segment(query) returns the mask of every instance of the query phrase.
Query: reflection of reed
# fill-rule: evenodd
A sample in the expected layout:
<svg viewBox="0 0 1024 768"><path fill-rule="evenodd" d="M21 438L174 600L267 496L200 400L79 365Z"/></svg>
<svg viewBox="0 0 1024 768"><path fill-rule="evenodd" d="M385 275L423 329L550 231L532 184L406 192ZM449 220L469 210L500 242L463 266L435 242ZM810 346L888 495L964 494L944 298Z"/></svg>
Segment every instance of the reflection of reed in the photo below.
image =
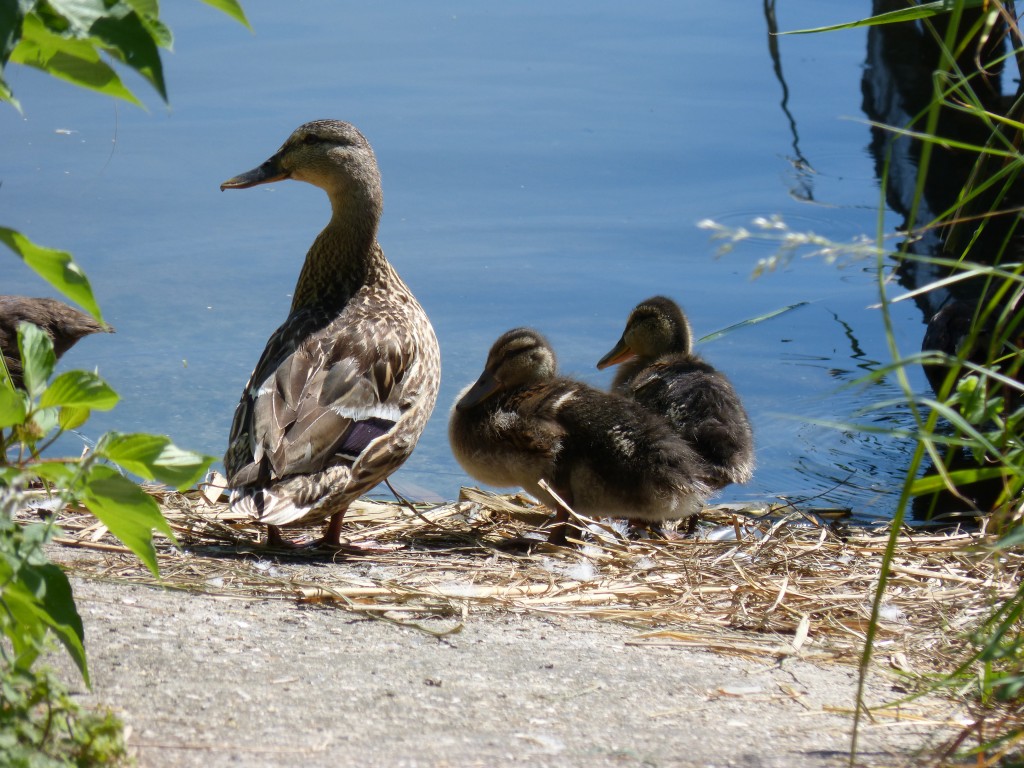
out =
<svg viewBox="0 0 1024 768"><path fill-rule="evenodd" d="M1002 96L1002 73L1008 33L1018 34L1012 3L1003 4L993 24L987 10L969 9L916 22L878 25L868 31L867 60L863 75L864 111L873 124L871 149L889 207L905 218L904 229L911 234L895 271L901 285L909 289L927 321L921 358L929 383L943 405L922 401L931 410L919 433L919 444L927 447L929 464L917 480L912 513L917 520L936 520L953 515L985 513L1019 494L1021 481L1013 414L1020 400L1021 324L1019 267L1015 265L1024 246L1018 226L1021 192L1017 159L1022 140L1019 122L1024 110L1021 87L1013 99ZM905 7L899 0L874 0L873 15ZM979 377L952 400L958 382L969 372Z"/></svg>
<svg viewBox="0 0 1024 768"><path fill-rule="evenodd" d="M767 34L769 52L773 63L773 69L782 89L782 97L780 106L788 121L793 139L793 156L789 158L795 172L796 188L789 190L796 199L807 201L814 201L812 178L814 170L799 148L799 135L796 120L789 108L789 89L782 70L781 57L778 44L778 27L775 11L775 0L764 0L764 10L768 35Z"/></svg>
<svg viewBox="0 0 1024 768"><path fill-rule="evenodd" d="M862 81L864 113L873 124L870 150L876 161L876 174L885 191L888 207L905 218L903 228L914 234L916 241L906 246L906 253L932 257L945 252L959 259L970 242L972 260L990 264L1006 236L1005 217L982 221L975 218L980 210L992 211L1000 184L971 201L964 191L987 165L984 157L970 147L985 147L992 138L992 123L979 114L1005 112L1000 92L1005 25L999 24L984 36L978 33L956 47L958 57L953 62L944 48L950 17L942 14L927 21L877 25L868 29L866 59ZM901 261L896 274L901 284L910 289L920 288L947 274L942 268L910 258ZM916 299L927 320L948 300L945 289L923 293ZM872 11L874 16L906 5L898 0L873 0ZM941 143L898 135L885 125L943 138ZM958 298L974 301L978 288L965 282L955 288ZM980 10L965 11L958 28L967 29L980 18ZM931 108L939 87L945 92L941 108ZM969 86L954 87L954 82L969 82Z"/></svg>

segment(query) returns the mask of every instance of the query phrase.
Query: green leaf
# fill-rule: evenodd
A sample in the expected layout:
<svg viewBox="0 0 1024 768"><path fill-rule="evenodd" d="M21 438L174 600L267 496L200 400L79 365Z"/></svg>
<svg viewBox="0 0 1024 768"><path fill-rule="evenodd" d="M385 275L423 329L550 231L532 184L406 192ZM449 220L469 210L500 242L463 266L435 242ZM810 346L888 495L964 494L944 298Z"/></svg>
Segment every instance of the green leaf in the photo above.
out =
<svg viewBox="0 0 1024 768"><path fill-rule="evenodd" d="M55 408L41 408L33 411L30 418L30 422L36 434L40 436L46 435L59 426L59 409Z"/></svg>
<svg viewBox="0 0 1024 768"><path fill-rule="evenodd" d="M48 248L34 244L20 233L8 228L0 227L0 240L22 258L26 264L63 295L78 304L88 312L98 321L102 322L102 316L91 289L88 279L83 271L67 252Z"/></svg>
<svg viewBox="0 0 1024 768"><path fill-rule="evenodd" d="M85 641L83 624L75 604L71 586L65 573L57 566L51 563L24 565L20 571L21 580L41 599L41 606L47 625L54 631L69 653L81 672L86 683L89 684L89 676L84 646Z"/></svg>
<svg viewBox="0 0 1024 768"><path fill-rule="evenodd" d="M16 573L7 559L3 557L0 561L0 581L5 585L0 596L22 632L19 644L19 663L31 665L38 653L43 635L48 628L54 632L78 667L86 683L90 682L84 647L84 627L75 605L70 583L61 569L51 563L40 564L20 562ZM31 640L38 646L35 650L26 646Z"/></svg>
<svg viewBox="0 0 1024 768"><path fill-rule="evenodd" d="M911 21L927 18L951 12L959 4L965 8L978 7L990 2L990 0L939 0L935 2L923 3L906 8L892 11L857 21L822 27L783 32L779 34L806 34L851 29L874 26L891 23Z"/></svg>
<svg viewBox="0 0 1024 768"><path fill-rule="evenodd" d="M148 480L156 480L179 489L189 488L202 478L214 458L178 448L167 436L146 434L120 434L111 432L104 435L96 447L96 453L118 464L127 470Z"/></svg>
<svg viewBox="0 0 1024 768"><path fill-rule="evenodd" d="M56 358L52 341L48 335L38 327L30 323L23 322L18 325L18 344L23 366L23 380L26 391L33 397L37 397L43 392L56 364Z"/></svg>
<svg viewBox="0 0 1024 768"><path fill-rule="evenodd" d="M40 407L64 407L71 406L103 411L112 409L119 400L118 394L96 374L88 371L74 370L60 374L49 386L40 399Z"/></svg>
<svg viewBox="0 0 1024 768"><path fill-rule="evenodd" d="M997 541L992 548L997 551L1015 548L1024 542L1024 526L1018 525L1005 536Z"/></svg>
<svg viewBox="0 0 1024 768"><path fill-rule="evenodd" d="M6 583L0 591L0 609L9 615L0 617L0 628L13 647L14 655L13 663L16 668L29 669L41 653L46 630L46 625L34 596L24 588L20 581L9 581L11 570L6 562L0 561L0 576Z"/></svg>
<svg viewBox="0 0 1024 768"><path fill-rule="evenodd" d="M0 76L0 101L5 101L10 103L20 113L22 110L20 104L17 99L14 98L13 93L5 81Z"/></svg>
<svg viewBox="0 0 1024 768"><path fill-rule="evenodd" d="M102 60L95 42L70 38L55 34L45 27L39 19L32 15L25 18L22 37L12 53L9 61L34 67L67 82L142 106L136 96L123 84L115 71Z"/></svg>
<svg viewBox="0 0 1024 768"><path fill-rule="evenodd" d="M245 15L240 3L236 0L201 0L206 4L221 11L242 24L247 28L251 30L252 28Z"/></svg>
<svg viewBox="0 0 1024 768"><path fill-rule="evenodd" d="M5 387L0 387L0 429L23 424L28 411L27 394L21 391Z"/></svg>
<svg viewBox="0 0 1024 768"><path fill-rule="evenodd" d="M116 4L105 15L94 22L90 29L90 34L100 40L106 50L116 56L145 77L157 91L165 102L168 98L163 73L162 64L156 40L141 18L128 5Z"/></svg>
<svg viewBox="0 0 1024 768"><path fill-rule="evenodd" d="M1000 701L1016 701L1024 688L1024 676L1010 674L994 681L993 686L995 690L996 696Z"/></svg>
<svg viewBox="0 0 1024 768"><path fill-rule="evenodd" d="M93 24L108 14L120 4L116 2L111 4L112 8L109 11L104 0L48 0L47 14L40 16L48 28L55 33L69 35L79 39L88 37Z"/></svg>
<svg viewBox="0 0 1024 768"><path fill-rule="evenodd" d="M66 462L54 461L42 461L31 464L31 472L55 486L62 489L70 487L78 470L78 460L70 460Z"/></svg>
<svg viewBox="0 0 1024 768"><path fill-rule="evenodd" d="M22 26L26 10L18 0L0 0L0 72L6 64L21 35Z"/></svg>
<svg viewBox="0 0 1024 768"><path fill-rule="evenodd" d="M91 410L89 408L73 406L60 407L58 422L60 429L64 431L76 429L81 426L87 421L91 414Z"/></svg>
<svg viewBox="0 0 1024 768"><path fill-rule="evenodd" d="M16 389L8 368L7 360L0 353L0 389Z"/></svg>
<svg viewBox="0 0 1024 768"><path fill-rule="evenodd" d="M957 470L947 473L956 488L963 488L971 484L1003 476L1007 471L999 467L985 467L987 468ZM948 488L941 474L923 476L915 480L911 486L910 493L914 496L918 496L938 492Z"/></svg>
<svg viewBox="0 0 1024 768"><path fill-rule="evenodd" d="M124 0L141 16L139 17L159 18L159 4L158 0Z"/></svg>
<svg viewBox="0 0 1024 768"><path fill-rule="evenodd" d="M82 496L85 504L94 515L146 565L154 576L159 576L156 554L152 539L152 530L158 530L176 544L176 540L156 501L137 485L106 466L94 465L87 476Z"/></svg>
<svg viewBox="0 0 1024 768"><path fill-rule="evenodd" d="M976 425L986 424L1001 412L1003 404L1003 398L998 396L992 397L988 396L985 384L978 375L972 374L961 379L957 384L956 390L962 416L969 422Z"/></svg>
<svg viewBox="0 0 1024 768"><path fill-rule="evenodd" d="M169 49L173 46L173 36L170 29L159 19L159 3L155 0L125 0L125 2L133 8L158 46Z"/></svg>

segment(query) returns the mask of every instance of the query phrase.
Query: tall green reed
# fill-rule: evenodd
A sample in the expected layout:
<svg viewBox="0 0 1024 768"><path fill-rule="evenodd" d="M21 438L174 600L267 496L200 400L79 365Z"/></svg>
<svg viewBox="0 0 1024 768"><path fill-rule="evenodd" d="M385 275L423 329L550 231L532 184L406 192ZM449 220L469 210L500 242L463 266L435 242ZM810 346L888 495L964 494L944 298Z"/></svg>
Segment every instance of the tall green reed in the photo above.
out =
<svg viewBox="0 0 1024 768"><path fill-rule="evenodd" d="M916 516L938 514L938 493L979 518L981 533L974 547L984 549L998 566L1000 553L1024 544L1024 448L1021 441L1024 407L1021 366L1024 362L1024 235L1019 226L1024 200L1020 171L1024 170L1024 85L1010 98L998 92L999 75L1004 68L1016 68L1017 83L1024 82L1024 45L1012 0L944 0L930 3L875 2L876 15L860 21L800 32L825 32L886 24L915 24L930 37L936 52L929 97L905 125L871 124L886 134L889 150L880 168L880 197L874 247L808 244L823 256L869 252L876 258L880 315L892 362L866 376L864 381L890 376L897 382L912 423L900 434L915 444L894 514L861 660L850 762L856 760L857 736L865 710L864 697L889 566L897 553L899 534L916 499ZM935 683L967 693L974 722L948 745L948 753L974 754L981 765L1017 760L1024 731L1024 584L1009 599L993 599L984 618L969 632L962 660ZM888 248L885 215L896 142L911 142L917 170L899 246ZM922 352L901 350L896 342L891 305L908 299L936 309ZM957 166L967 169L958 193L939 207L931 191L938 176ZM932 275L929 280L895 296L892 275L908 269ZM924 366L935 393L916 392L907 373L911 366ZM942 244L938 253L919 247L926 237ZM979 734L976 747L964 748L969 734ZM893 402L874 403L868 411L890 408ZM794 239L782 240L783 257ZM878 430L861 423L861 430Z"/></svg>

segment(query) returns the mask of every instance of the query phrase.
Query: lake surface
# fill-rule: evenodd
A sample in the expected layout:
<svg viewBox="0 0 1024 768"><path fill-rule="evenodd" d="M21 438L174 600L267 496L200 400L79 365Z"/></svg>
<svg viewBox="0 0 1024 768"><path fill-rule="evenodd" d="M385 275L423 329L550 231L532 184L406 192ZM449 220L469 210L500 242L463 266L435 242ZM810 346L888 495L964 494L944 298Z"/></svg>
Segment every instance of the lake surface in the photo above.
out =
<svg viewBox="0 0 1024 768"><path fill-rule="evenodd" d="M147 102L148 111L87 94L35 72L8 70L25 115L0 107L0 221L40 243L72 251L86 270L116 336L88 337L64 358L62 367L97 367L124 399L111 414L97 414L83 432L94 438L107 429L169 433L180 445L221 456L235 402L269 335L285 316L303 255L329 214L325 195L307 184L281 183L222 195L218 183L265 160L305 120L330 117L353 121L374 144L386 191L380 242L433 319L443 350L444 377L438 406L414 456L394 478L400 488L418 498L453 498L468 479L450 456L446 437L447 413L457 391L477 376L492 340L512 326L534 325L552 339L564 371L602 387L611 377L593 366L617 339L630 308L649 295L667 294L685 306L698 336L803 301L805 306L702 345L699 352L729 375L751 414L757 438L758 470L751 484L726 488L719 499L814 498L813 505L849 505L861 520L890 517L911 448L907 443L817 425L812 420L847 422L867 403L896 394L894 385L842 388L889 358L877 309L877 275L873 262L838 267L804 259L754 281L749 275L773 244L755 239L722 258L697 222L708 217L738 227L756 216L780 214L790 226L844 241L877 228L879 192L860 100L865 31L776 38L783 81L775 74L764 6L754 2L698 3L523 2L490 7L468 2L363 4L305 0L291 4L247 3L252 33L198 2L164 4L176 41L165 61L171 104L167 109L139 78L125 76ZM797 29L870 15L870 3L829 4L805 0L779 4L778 28ZM48 295L48 287L11 257L2 269L2 293ZM898 343L906 353L920 347L922 313L908 302L894 307ZM907 417L895 408L875 419L902 425ZM914 386L928 387L917 370Z"/></svg>

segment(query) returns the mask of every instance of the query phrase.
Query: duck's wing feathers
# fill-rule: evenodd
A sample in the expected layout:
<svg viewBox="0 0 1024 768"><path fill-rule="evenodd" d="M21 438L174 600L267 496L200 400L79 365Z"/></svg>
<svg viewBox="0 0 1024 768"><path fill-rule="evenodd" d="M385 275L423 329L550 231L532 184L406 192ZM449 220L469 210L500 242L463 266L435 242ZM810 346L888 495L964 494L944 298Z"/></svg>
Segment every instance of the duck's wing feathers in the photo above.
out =
<svg viewBox="0 0 1024 768"><path fill-rule="evenodd" d="M370 334L359 333L357 325L337 319L325 324L322 316L314 312L297 312L271 337L236 410L225 461L231 487L266 485L294 475L311 475L332 467L353 466L376 440L392 431L406 407L401 385L416 353L394 333L378 327Z"/></svg>

